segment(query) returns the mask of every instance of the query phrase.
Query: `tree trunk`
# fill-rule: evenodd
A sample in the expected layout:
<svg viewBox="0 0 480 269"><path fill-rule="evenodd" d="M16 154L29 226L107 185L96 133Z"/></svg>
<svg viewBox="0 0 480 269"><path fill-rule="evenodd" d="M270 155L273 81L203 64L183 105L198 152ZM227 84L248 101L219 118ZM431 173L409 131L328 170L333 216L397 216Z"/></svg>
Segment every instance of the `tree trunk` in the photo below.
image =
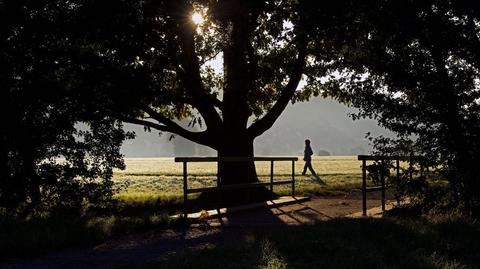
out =
<svg viewBox="0 0 480 269"><path fill-rule="evenodd" d="M36 171L35 151L33 143L29 143L33 140L33 138L27 136L27 141L31 141L29 142L25 142L21 152L22 158L22 176L25 181L26 189L29 198L23 211L21 217L25 218L33 212L35 208L39 206L41 198L40 185L40 179Z"/></svg>
<svg viewBox="0 0 480 269"><path fill-rule="evenodd" d="M252 161L226 162L219 161L218 166L219 185L226 185L246 183L256 182L258 180L255 168L255 163ZM218 157L220 158L243 157L250 158L254 157L253 139L239 134L230 134L224 138L224 141L218 150Z"/></svg>
<svg viewBox="0 0 480 269"><path fill-rule="evenodd" d="M253 160L248 161L220 162L218 164L218 168L219 184L222 186L237 184L241 184L257 182L259 181L255 168L255 164ZM240 132L239 132L224 136L223 141L218 150L218 158L237 158L239 157L254 158L254 150L253 143L254 139ZM274 198L276 195L264 187L250 187L236 189L221 191L220 196L215 198L216 199L220 198L221 202L225 205L230 205L266 201Z"/></svg>

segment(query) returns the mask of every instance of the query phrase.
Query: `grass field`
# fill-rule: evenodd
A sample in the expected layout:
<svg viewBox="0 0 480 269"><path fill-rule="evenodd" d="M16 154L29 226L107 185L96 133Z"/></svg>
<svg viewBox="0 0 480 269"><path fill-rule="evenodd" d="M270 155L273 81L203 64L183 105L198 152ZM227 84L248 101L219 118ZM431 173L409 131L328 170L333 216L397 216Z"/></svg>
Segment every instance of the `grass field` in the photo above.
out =
<svg viewBox="0 0 480 269"><path fill-rule="evenodd" d="M173 158L126 158L126 170L115 171L114 176L115 185L120 188L120 192L115 195L119 198L119 203L105 212L101 211L80 216L41 216L22 221L0 216L0 259L4 257L37 255L50 251L75 246L90 245L115 236L145 230L153 227L168 226L172 224L168 216L179 212L182 208L182 164L174 162ZM360 163L354 155L344 157L314 157L313 166L326 184L325 185L309 176L300 176L304 161L298 161L295 168L297 173L297 194L336 195L346 194L359 189L361 181ZM190 187L214 186L216 177L216 163L211 163L189 164L189 183ZM275 168L275 179L291 178L291 162L277 162ZM261 180L268 180L270 169L268 162L257 162L257 172ZM274 191L280 194L290 194L290 186L275 186Z"/></svg>
<svg viewBox="0 0 480 269"><path fill-rule="evenodd" d="M26 221L20 221L0 217L0 257L37 255L41 253L72 246L89 245L117 235L127 234L155 227L171 225L169 215L176 214L183 208L182 191L182 164L174 162L173 158L126 158L126 170L119 170L114 172L114 183L120 190L116 195L119 202L107 210L100 209L81 216L50 216L33 218ZM301 159L295 165L296 176L296 191L298 195L344 195L354 192L358 193L361 186L361 162L357 160L355 156L334 156L330 157L314 157L313 166L322 179L319 181L309 175L301 176L304 163ZM216 163L191 163L189 167L189 184L190 188L205 186L216 186ZM274 172L276 180L291 178L291 162L276 162ZM256 170L261 180L269 180L270 162L256 162ZM276 193L282 195L289 195L291 189L289 185L273 187Z"/></svg>
<svg viewBox="0 0 480 269"><path fill-rule="evenodd" d="M174 162L173 158L126 158L126 170L114 172L114 180L116 185L122 188L118 196L123 199L140 199L158 196L165 197L174 197L182 195L182 164ZM300 157L295 166L298 193L333 194L344 194L354 189L359 189L361 182L361 165L356 156L329 156L327 157L314 157L312 163L314 168L321 177L321 182L310 176L300 176L304 163ZM188 179L190 188L216 186L216 163L188 163ZM274 169L275 179L284 179L291 178L291 162L276 162ZM269 180L270 162L256 162L256 170L260 180L265 181ZM288 194L290 186L276 186L274 191L280 194Z"/></svg>
<svg viewBox="0 0 480 269"><path fill-rule="evenodd" d="M479 253L480 229L478 222L451 222L438 223L416 219L370 219L336 219L312 226L287 228L283 230L255 233L231 245L219 246L193 253L184 253L166 261L133 263L129 268L149 269L154 268L329 268L478 268L480 257ZM23 221L0 216L0 258L25 257L42 255L53 251L98 244L107 239L163 227L183 227L183 222L173 222L168 216L182 209L182 164L174 162L173 158L126 158L127 170L115 171L114 182L121 190L117 195L119 202L105 212L100 211L82 215L52 215L40 216ZM361 184L361 163L353 156L314 157L313 165L323 182L318 181L310 176L300 176L304 161L296 162L297 193L301 195L343 195L359 191ZM216 164L189 164L189 185L194 187L215 185ZM275 179L285 179L291 176L291 162L278 162L275 167ZM270 168L268 163L257 162L257 172L261 180L268 180ZM289 194L290 186L276 186L275 191L280 194ZM211 260L217 261L212 265Z"/></svg>

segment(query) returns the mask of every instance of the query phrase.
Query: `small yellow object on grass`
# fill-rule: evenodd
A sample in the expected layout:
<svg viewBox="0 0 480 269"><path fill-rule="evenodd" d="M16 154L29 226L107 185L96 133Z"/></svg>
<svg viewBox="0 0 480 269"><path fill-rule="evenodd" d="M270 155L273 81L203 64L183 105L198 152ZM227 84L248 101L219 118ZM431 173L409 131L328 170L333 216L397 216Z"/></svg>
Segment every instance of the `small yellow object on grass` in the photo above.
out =
<svg viewBox="0 0 480 269"><path fill-rule="evenodd" d="M209 213L205 210L202 210L200 213L200 215L198 219L202 221L206 221L209 217Z"/></svg>

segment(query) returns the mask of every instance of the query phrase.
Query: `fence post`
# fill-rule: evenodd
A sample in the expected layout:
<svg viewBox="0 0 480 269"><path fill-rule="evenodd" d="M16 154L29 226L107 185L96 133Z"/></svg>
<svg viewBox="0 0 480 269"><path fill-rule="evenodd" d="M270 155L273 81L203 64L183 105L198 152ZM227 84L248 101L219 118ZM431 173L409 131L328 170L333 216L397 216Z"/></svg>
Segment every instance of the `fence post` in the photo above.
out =
<svg viewBox="0 0 480 269"><path fill-rule="evenodd" d="M295 162L296 161L292 160L292 197L295 197Z"/></svg>
<svg viewBox="0 0 480 269"><path fill-rule="evenodd" d="M400 170L399 158L397 158L396 161L396 177L398 182L400 179L400 172L399 168Z"/></svg>
<svg viewBox="0 0 480 269"><path fill-rule="evenodd" d="M220 181L220 173L219 175L220 169L220 162L221 161L217 160L217 187L220 186L221 182Z"/></svg>
<svg viewBox="0 0 480 269"><path fill-rule="evenodd" d="M213 196L217 203L217 209L220 208L221 203L222 205L223 198L223 194L222 192L217 190L217 191L213 193ZM222 183L222 177L220 177L220 170L221 162L220 158L217 158L217 187L219 187Z"/></svg>
<svg viewBox="0 0 480 269"><path fill-rule="evenodd" d="M382 160L382 171L380 175L381 177L381 188L382 186L381 193L381 202L382 212L385 212L385 176L383 172L383 168L385 167L385 162L386 161Z"/></svg>
<svg viewBox="0 0 480 269"><path fill-rule="evenodd" d="M413 178L413 167L412 158L412 154L409 159L409 172L410 182Z"/></svg>
<svg viewBox="0 0 480 269"><path fill-rule="evenodd" d="M274 166L274 162L275 161L271 160L270 173L270 191L274 192L273 191L273 180Z"/></svg>
<svg viewBox="0 0 480 269"><path fill-rule="evenodd" d="M366 161L364 158L362 161L362 204L363 216L366 216L367 214L367 210L366 191Z"/></svg>
<svg viewBox="0 0 480 269"><path fill-rule="evenodd" d="M420 166L420 177L423 178L424 167L422 162L421 161L419 162Z"/></svg>
<svg viewBox="0 0 480 269"><path fill-rule="evenodd" d="M187 189L188 191L187 180L187 163L185 160L183 163L183 193L184 213L184 217L187 218L187 202L188 196Z"/></svg>
<svg viewBox="0 0 480 269"><path fill-rule="evenodd" d="M400 184L400 161L398 157L396 160L396 177L397 181L396 181L397 183L395 184ZM400 199L396 193L397 203L397 205L400 205Z"/></svg>

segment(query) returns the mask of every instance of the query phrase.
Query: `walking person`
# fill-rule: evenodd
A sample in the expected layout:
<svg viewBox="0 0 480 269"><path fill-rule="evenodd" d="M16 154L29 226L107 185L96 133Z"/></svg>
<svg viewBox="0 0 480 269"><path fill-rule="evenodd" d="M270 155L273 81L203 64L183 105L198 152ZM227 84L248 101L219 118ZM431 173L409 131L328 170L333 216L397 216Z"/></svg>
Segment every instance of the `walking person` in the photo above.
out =
<svg viewBox="0 0 480 269"><path fill-rule="evenodd" d="M308 167L311 173L315 178L319 178L316 173L312 166L311 162L313 153L312 149L310 145L310 140L306 138L305 143L304 157L303 159L305 162L304 168L302 173L303 177L306 173Z"/></svg>

